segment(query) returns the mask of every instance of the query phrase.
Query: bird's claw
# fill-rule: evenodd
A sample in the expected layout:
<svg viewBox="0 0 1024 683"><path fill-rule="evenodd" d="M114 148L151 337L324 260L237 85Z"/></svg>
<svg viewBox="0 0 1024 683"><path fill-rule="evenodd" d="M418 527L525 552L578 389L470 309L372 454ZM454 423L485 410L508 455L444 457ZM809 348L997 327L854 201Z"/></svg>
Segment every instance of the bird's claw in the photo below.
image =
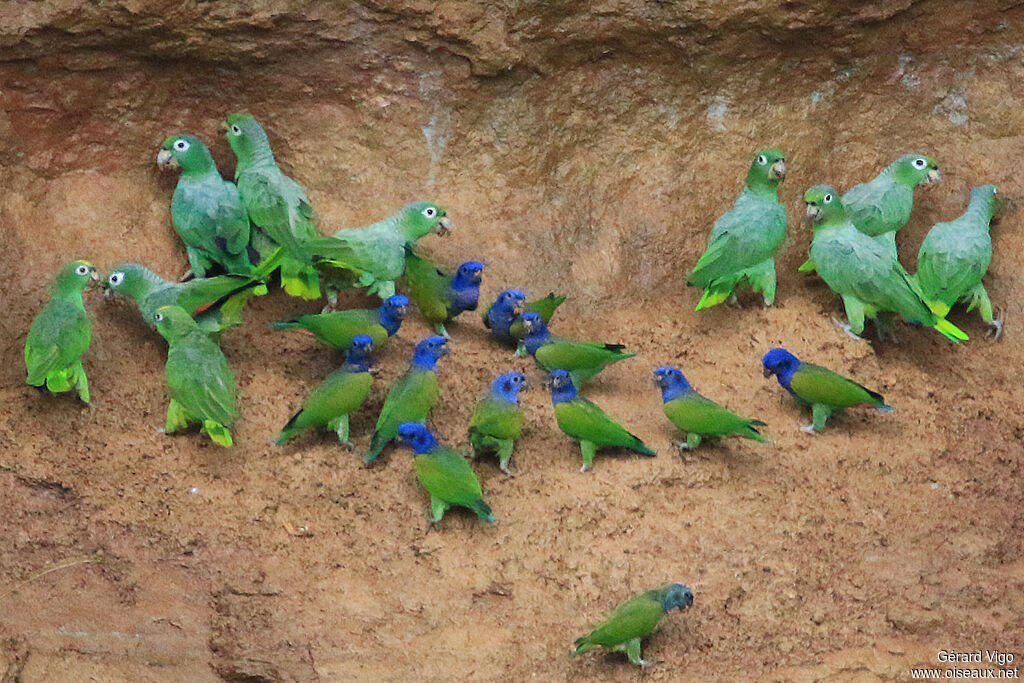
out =
<svg viewBox="0 0 1024 683"><path fill-rule="evenodd" d="M833 322L851 338L858 341L865 341L865 339L853 332L851 327L849 323L844 323L839 320L835 318L832 318Z"/></svg>
<svg viewBox="0 0 1024 683"><path fill-rule="evenodd" d="M986 333L986 337L993 341L998 341L1002 334L1003 330L1003 322L1001 314L1001 311L997 310L995 318L987 323L990 329Z"/></svg>
<svg viewBox="0 0 1024 683"><path fill-rule="evenodd" d="M580 473L584 473L591 469L591 466L585 465L585 464L579 469Z"/></svg>
<svg viewBox="0 0 1024 683"><path fill-rule="evenodd" d="M801 431L807 433L812 433L816 432L816 427L812 424L808 424L806 425L801 425L800 428Z"/></svg>

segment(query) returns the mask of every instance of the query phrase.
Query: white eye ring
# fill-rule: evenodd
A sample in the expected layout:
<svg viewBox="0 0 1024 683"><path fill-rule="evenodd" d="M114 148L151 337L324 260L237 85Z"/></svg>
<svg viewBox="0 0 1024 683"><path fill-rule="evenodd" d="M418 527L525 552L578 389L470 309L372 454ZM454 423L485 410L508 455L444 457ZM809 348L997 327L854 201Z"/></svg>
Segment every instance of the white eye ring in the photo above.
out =
<svg viewBox="0 0 1024 683"><path fill-rule="evenodd" d="M79 265L76 269L75 273L81 276L89 274L89 268L83 265Z"/></svg>
<svg viewBox="0 0 1024 683"><path fill-rule="evenodd" d="M154 321L159 322L163 321L164 317L164 315L160 313L156 313L154 316Z"/></svg>
<svg viewBox="0 0 1024 683"><path fill-rule="evenodd" d="M768 160L766 156L762 154L760 154L757 158L757 163L760 165L766 165Z"/></svg>
<svg viewBox="0 0 1024 683"><path fill-rule="evenodd" d="M919 170L924 169L927 165L927 161L923 158L917 158L911 163L915 168Z"/></svg>
<svg viewBox="0 0 1024 683"><path fill-rule="evenodd" d="M118 272L113 273L109 276L108 281L111 286L118 286L123 282L124 276L122 272L118 271Z"/></svg>
<svg viewBox="0 0 1024 683"><path fill-rule="evenodd" d="M182 152L187 151L190 147L190 143L183 139L179 139L173 145L176 150Z"/></svg>
<svg viewBox="0 0 1024 683"><path fill-rule="evenodd" d="M241 130L237 125L233 124L232 124L230 129L232 133L237 136L241 135L242 131Z"/></svg>
<svg viewBox="0 0 1024 683"><path fill-rule="evenodd" d="M833 197L832 194L825 194L823 198L823 203L828 204L829 204L833 201Z"/></svg>
<svg viewBox="0 0 1024 683"><path fill-rule="evenodd" d="M428 207L423 210L422 215L429 219L435 218L437 212L434 207Z"/></svg>
<svg viewBox="0 0 1024 683"><path fill-rule="evenodd" d="M996 189L994 186L992 193L994 194L992 195L997 195L998 193L997 187Z"/></svg>

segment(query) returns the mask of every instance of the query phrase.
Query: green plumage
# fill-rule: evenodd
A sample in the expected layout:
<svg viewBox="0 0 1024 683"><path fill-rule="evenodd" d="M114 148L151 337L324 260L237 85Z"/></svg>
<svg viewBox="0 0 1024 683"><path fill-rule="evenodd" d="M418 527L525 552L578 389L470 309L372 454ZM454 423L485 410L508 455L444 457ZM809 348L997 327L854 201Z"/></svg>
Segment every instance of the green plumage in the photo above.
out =
<svg viewBox="0 0 1024 683"><path fill-rule="evenodd" d="M456 505L470 509L482 519L489 521L494 521L490 508L483 499L482 489L476 476L465 457L452 449L442 446L435 446L431 451L415 455L414 464L417 478L431 496L432 522L440 522L448 507Z"/></svg>
<svg viewBox="0 0 1024 683"><path fill-rule="evenodd" d="M538 366L547 371L563 369L569 372L575 386L580 387L609 365L637 354L624 352L624 346L619 344L604 344L597 342L576 341L552 335L547 342L538 348L534 355Z"/></svg>
<svg viewBox="0 0 1024 683"><path fill-rule="evenodd" d="M344 311L299 316L287 322L273 323L273 328L300 329L312 334L320 342L337 350L346 350L356 336L365 335L372 337L374 348L379 348L387 344L389 337L386 329L379 323L379 311L375 309L353 309Z"/></svg>
<svg viewBox="0 0 1024 683"><path fill-rule="evenodd" d="M555 311L565 300L566 296L557 296L553 293L549 293L546 297L524 304L523 309L524 312L537 312L541 317L545 324L549 323ZM526 332L522 320L518 318L510 325L510 334L517 339L522 339ZM485 324L486 322L486 312L485 314Z"/></svg>
<svg viewBox="0 0 1024 683"><path fill-rule="evenodd" d="M76 261L62 267L55 278L51 299L33 321L25 343L24 356L27 372L26 384L46 389L54 393L64 392L76 388L80 399L87 404L91 401L87 378L80 359L91 344L91 322L83 304L82 292L88 283L96 278L96 269L87 261Z"/></svg>
<svg viewBox="0 0 1024 683"><path fill-rule="evenodd" d="M809 430L821 430L832 414L853 406L867 405L889 410L882 395L826 368L809 363L801 362L797 370L790 379L788 390L798 401L812 408L812 423Z"/></svg>
<svg viewBox="0 0 1024 683"><path fill-rule="evenodd" d="M219 445L229 447L233 442L229 429L236 416L234 376L223 353L217 343L201 330L184 309L176 306L164 306L159 309L154 317L159 332L167 341L169 346L165 371L170 401L165 429L168 434L184 429L191 423L199 423L203 432Z"/></svg>
<svg viewBox="0 0 1024 683"><path fill-rule="evenodd" d="M490 448L497 449L500 467L504 472L509 473L509 464L513 451L515 441L521 436L525 418L520 405L490 394L477 403L472 414L468 434L475 458L479 451Z"/></svg>
<svg viewBox="0 0 1024 683"><path fill-rule="evenodd" d="M346 364L331 373L309 396L304 402L301 409L287 422L276 442L281 444L309 428L328 428L337 433L339 441L346 445L349 439L349 425L348 416L359 408L365 400L372 384L372 376L369 371L353 367Z"/></svg>
<svg viewBox="0 0 1024 683"><path fill-rule="evenodd" d="M769 440L759 434L756 428L767 424L762 421L744 418L706 398L694 390L690 390L683 395L663 404L664 413L677 428L687 433L687 448L695 448L699 443L701 438L719 438L731 436L738 436L767 444Z"/></svg>
<svg viewBox="0 0 1024 683"><path fill-rule="evenodd" d="M380 413L368 452L364 457L364 462L369 462L375 459L396 436L398 427L405 422L416 422L425 423L427 417L438 397L438 387L436 373L432 370L427 370L414 362L406 372L395 381L388 393Z"/></svg>
<svg viewBox="0 0 1024 683"><path fill-rule="evenodd" d="M726 300L740 282L747 279L753 291L762 293L766 306L774 302L776 287L774 255L785 236L786 224L785 207L778 202L777 189L785 174L785 160L781 150L769 149L760 152L751 165L744 189L732 208L718 219L712 229L707 249L698 261L686 284L705 290L696 310L713 306Z"/></svg>
<svg viewBox="0 0 1024 683"><path fill-rule="evenodd" d="M197 137L189 135L177 135L166 138L156 159L161 166L181 167L182 172L172 198L171 213L174 228L185 244L192 273L199 278L205 277L207 270L216 263L229 273L248 273L252 267L249 259L250 223L236 186L222 178L208 149Z"/></svg>
<svg viewBox="0 0 1024 683"><path fill-rule="evenodd" d="M452 319L451 305L454 297L451 287L454 274L441 266L409 249L406 256L404 275L410 299L416 306L425 320L432 325L442 325Z"/></svg>

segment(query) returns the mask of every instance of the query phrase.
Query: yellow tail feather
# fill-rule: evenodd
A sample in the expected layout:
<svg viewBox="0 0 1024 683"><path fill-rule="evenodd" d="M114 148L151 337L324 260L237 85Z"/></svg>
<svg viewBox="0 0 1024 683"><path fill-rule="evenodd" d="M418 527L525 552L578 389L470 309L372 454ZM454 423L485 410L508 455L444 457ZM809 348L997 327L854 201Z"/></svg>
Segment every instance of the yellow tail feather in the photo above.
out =
<svg viewBox="0 0 1024 683"><path fill-rule="evenodd" d="M798 272L814 272L816 269L816 264L809 258L798 268Z"/></svg>
<svg viewBox="0 0 1024 683"><path fill-rule="evenodd" d="M705 290L704 294L696 306L695 311L697 311L717 305L727 300L731 293L731 291L721 291L715 292L711 290Z"/></svg>
<svg viewBox="0 0 1024 683"><path fill-rule="evenodd" d="M938 317L943 318L950 312L950 307L939 301L926 301L925 302L928 308Z"/></svg>
<svg viewBox="0 0 1024 683"><path fill-rule="evenodd" d="M224 447L231 447L233 443L232 437L230 431L225 427L219 423L213 420L205 420L203 424L203 429L209 436L214 443Z"/></svg>
<svg viewBox="0 0 1024 683"><path fill-rule="evenodd" d="M965 341L969 339L968 335L961 330L946 319L940 318L934 326L935 329L954 342Z"/></svg>

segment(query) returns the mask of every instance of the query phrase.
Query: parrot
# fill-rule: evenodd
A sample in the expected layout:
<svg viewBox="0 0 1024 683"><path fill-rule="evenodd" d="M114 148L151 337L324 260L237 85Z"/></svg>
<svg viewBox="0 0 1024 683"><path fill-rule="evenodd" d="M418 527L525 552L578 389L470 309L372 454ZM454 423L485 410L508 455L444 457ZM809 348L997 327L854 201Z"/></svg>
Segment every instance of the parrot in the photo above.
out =
<svg viewBox="0 0 1024 683"><path fill-rule="evenodd" d="M767 424L759 420L743 418L706 398L693 389L681 371L677 367L663 366L654 370L654 382L661 390L664 413L677 428L687 433L686 442L680 448L695 449L701 442L702 438L716 439L728 436L738 436L763 443L770 442L758 432L756 428Z"/></svg>
<svg viewBox="0 0 1024 683"><path fill-rule="evenodd" d="M515 345L525 336L525 330L520 319L521 313L528 311L538 312L545 324L549 323L556 309L564 302L566 297L550 293L545 297L529 303L525 303L526 295L518 289L509 289L501 292L493 303L483 312L482 317L485 327L490 330L490 337L504 344Z"/></svg>
<svg viewBox="0 0 1024 683"><path fill-rule="evenodd" d="M178 306L161 306L153 316L158 331L169 344L165 371L170 400L164 432L170 434L187 427L189 423L197 422L214 443L229 448L233 443L230 427L236 416L236 387L233 373L219 345L200 329L186 310Z"/></svg>
<svg viewBox="0 0 1024 683"><path fill-rule="evenodd" d="M477 261L469 261L462 263L454 274L409 249L406 257L405 270L405 278L410 298L420 311L427 322L433 325L437 333L449 339L445 324L463 312L477 309L483 264Z"/></svg>
<svg viewBox="0 0 1024 683"><path fill-rule="evenodd" d="M846 215L841 201L833 188L827 185L816 185L806 191L804 197L807 208L807 217L812 221L814 232L810 253L820 275L833 291L842 297L849 323L844 329L852 335L859 335L863 330L865 318L875 318L881 336L893 336L891 322L895 313L901 314L906 320L933 328L954 342L968 339L967 335L928 306L921 291L900 263L882 242L859 231Z"/></svg>
<svg viewBox="0 0 1024 683"><path fill-rule="evenodd" d="M222 124L229 143L237 158L235 181L244 207L253 223L264 231L280 248L277 258L271 256L266 259L280 263L282 286L289 295L310 299L320 298L319 274L309 261L303 246L306 240L317 236L311 203L302 188L278 168L265 130L250 114L232 113Z"/></svg>
<svg viewBox="0 0 1024 683"><path fill-rule="evenodd" d="M928 156L917 154L906 154L901 156L871 181L854 186L842 196L842 203L850 220L862 233L876 238L885 246L892 257L898 261L895 240L895 233L906 224L912 213L914 188L922 182L931 183L939 182L941 178L937 163ZM813 257L799 267L799 272L813 272L816 268Z"/></svg>
<svg viewBox="0 0 1024 683"><path fill-rule="evenodd" d="M367 335L357 335L352 341L342 366L330 374L309 396L304 402L301 409L286 424L276 441L279 445L309 428L316 427L327 428L335 432L343 445L351 446L349 439L349 415L359 409L368 395L372 383L370 351L373 339Z"/></svg>
<svg viewBox="0 0 1024 683"><path fill-rule="evenodd" d="M128 296L135 301L144 319L153 326L154 315L159 308L166 305L179 306L195 318L197 325L206 333L215 335L227 328L241 323L241 310L252 296L266 294L267 287L254 273L248 276L236 275L222 275L209 278L197 278L184 282L175 282L166 280L144 266L134 263L124 263L113 268L104 283L105 297L118 296Z"/></svg>
<svg viewBox="0 0 1024 683"><path fill-rule="evenodd" d="M571 656L577 656L599 645L610 651L625 651L630 662L636 665L645 666L649 663L641 658L641 641L655 630L663 615L674 609L684 609L692 606L694 598L691 589L681 584L668 584L660 588L648 591L633 597L619 605L609 617L589 634L575 641L575 650L571 652Z"/></svg>
<svg viewBox="0 0 1024 683"><path fill-rule="evenodd" d="M307 241L305 246L307 254L325 268L335 268L354 273L358 280L355 286L366 287L369 294L376 294L383 300L395 294L395 281L401 277L406 267L406 248L431 232L444 236L454 228L444 208L428 202L413 202L387 218L369 226L337 230L333 236L319 236Z"/></svg>
<svg viewBox="0 0 1024 683"><path fill-rule="evenodd" d="M989 266L992 255L992 243L988 227L999 206L996 185L982 185L972 189L968 210L956 220L934 224L924 240L917 256L917 271L914 277L930 307L943 316L960 300L968 303L968 311L978 307L983 320L992 328L992 336L997 340L1002 331L1002 320L996 319L986 290L981 281Z"/></svg>
<svg viewBox="0 0 1024 683"><path fill-rule="evenodd" d="M83 290L91 282L98 280L97 270L90 262L79 260L62 266L53 282L51 299L33 320L24 346L24 356L27 372L27 384L52 393L65 392L75 388L81 401L90 405L90 395L87 377L80 359L91 344L91 322L83 302Z"/></svg>
<svg viewBox="0 0 1024 683"><path fill-rule="evenodd" d="M368 453L364 457L365 464L373 461L396 436L399 425L406 422L425 422L426 418L438 397L438 389L436 373L436 365L439 359L449 353L446 338L439 336L431 336L420 341L415 348L413 360L408 370L396 380L389 390L379 416Z"/></svg>
<svg viewBox="0 0 1024 683"><path fill-rule="evenodd" d="M697 262L687 281L687 285L699 287L704 291L695 311L716 305L734 296L733 289L746 278L754 292L762 294L765 306L773 305L776 289L776 278L774 255L785 237L786 229L786 209L778 200L778 187L785 177L785 157L779 149L767 149L759 152L750 166L743 191L732 207L715 222L710 235L707 249Z"/></svg>
<svg viewBox="0 0 1024 683"><path fill-rule="evenodd" d="M579 395L570 374L563 369L555 369L550 374L548 381L557 422L560 429L567 435L579 442L583 461L580 472L585 472L592 468L594 455L599 447L620 447L630 449L645 456L654 457L656 452L648 448L641 440L614 421L595 404Z"/></svg>
<svg viewBox="0 0 1024 683"><path fill-rule="evenodd" d="M538 366L547 371L562 369L569 371L574 385L580 387L610 364L637 355L624 352L624 346L620 344L609 344L575 341L555 336L550 333L539 313L531 311L523 313L521 317L526 331L523 344L527 352L533 356Z"/></svg>
<svg viewBox="0 0 1024 683"><path fill-rule="evenodd" d="M471 457L475 459L480 451L486 449L496 449L501 470L510 475L509 465L513 452L515 440L520 437L525 420L522 409L518 402L518 394L526 385L526 377L520 372L507 372L498 376L493 382L489 393L475 405L471 418L468 435L472 448Z"/></svg>
<svg viewBox="0 0 1024 683"><path fill-rule="evenodd" d="M367 335L372 337L374 349L383 346L400 328L410 300L404 295L397 294L387 299L377 309L357 309L299 316L287 322L271 323L274 328L301 329L313 335L319 342L338 350L347 349L357 335Z"/></svg>
<svg viewBox="0 0 1024 683"><path fill-rule="evenodd" d="M222 178L208 149L197 137L190 135L172 135L165 140L157 156L157 164L162 168L181 168L182 172L172 198L171 207L172 225L185 244L192 276L203 278L212 266L219 265L228 273L248 274L252 268L249 258L250 222L236 186Z"/></svg>
<svg viewBox="0 0 1024 683"><path fill-rule="evenodd" d="M466 458L455 450L440 445L430 431L421 422L405 422L397 427L398 440L413 449L414 465L417 477L430 496L432 516L431 523L440 522L444 514L451 506L456 505L468 508L480 518L489 522L495 522L491 509L483 499L482 490L478 480Z"/></svg>
<svg viewBox="0 0 1024 683"><path fill-rule="evenodd" d="M780 385L785 389L801 404L812 406L812 424L801 427L803 431L813 432L823 428L829 416L846 408L859 405L871 406L890 413L892 408L886 404L882 395L832 371L820 366L800 361L786 349L777 347L767 352L762 360L764 377L775 375Z"/></svg>

